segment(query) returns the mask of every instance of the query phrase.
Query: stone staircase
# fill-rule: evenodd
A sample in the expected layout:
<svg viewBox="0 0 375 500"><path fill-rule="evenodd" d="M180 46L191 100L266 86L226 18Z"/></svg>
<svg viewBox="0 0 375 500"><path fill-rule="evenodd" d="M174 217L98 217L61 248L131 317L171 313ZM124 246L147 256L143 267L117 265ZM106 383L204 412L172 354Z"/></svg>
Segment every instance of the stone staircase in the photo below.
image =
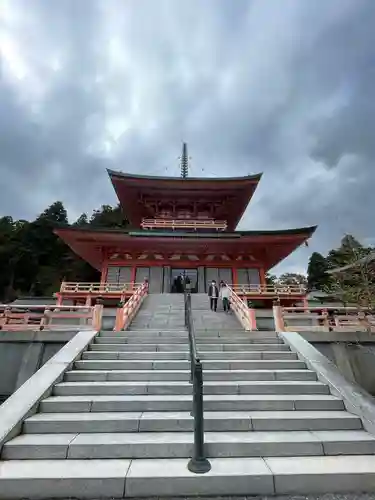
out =
<svg viewBox="0 0 375 500"><path fill-rule="evenodd" d="M375 438L363 430L361 419L345 411L343 402L330 394L328 387L317 380L316 374L308 369L273 332L243 332L233 315L207 311L207 296L192 296L198 346L204 369L205 434L207 454L212 465L211 471L203 475L191 474L186 466L192 451L193 442L187 335L183 323L183 297L178 294L149 295L127 332L102 331L61 382L55 385L52 395L41 402L38 413L29 417L24 424L22 433L4 445L0 465L0 498L42 498L73 497L77 498L208 495L238 495L312 493L343 491L372 491L375 487Z"/></svg>

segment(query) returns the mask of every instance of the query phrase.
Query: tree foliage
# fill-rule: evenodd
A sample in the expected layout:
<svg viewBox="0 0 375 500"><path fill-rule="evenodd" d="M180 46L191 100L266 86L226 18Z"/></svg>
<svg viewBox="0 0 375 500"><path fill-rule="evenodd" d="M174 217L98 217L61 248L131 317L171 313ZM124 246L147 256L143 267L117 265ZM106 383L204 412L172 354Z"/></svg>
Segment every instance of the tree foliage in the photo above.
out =
<svg viewBox="0 0 375 500"><path fill-rule="evenodd" d="M307 272L307 281L309 290L323 290L330 285L331 279L327 272L329 268L329 264L327 259L324 256L317 252L314 252L311 256L309 262Z"/></svg>
<svg viewBox="0 0 375 500"><path fill-rule="evenodd" d="M352 235L345 235L342 239L339 247L329 251L327 257L315 252L311 255L308 267L307 279L302 275L291 273L285 273L275 280L274 283L288 285L300 284L304 285L307 283L309 290L313 289L325 291L337 297L345 304L359 305L365 307L375 309L375 261L370 262L363 258L375 250L373 248L364 246ZM340 273L328 273L329 270L345 267Z"/></svg>
<svg viewBox="0 0 375 500"><path fill-rule="evenodd" d="M97 210L94 210L89 222L89 225L95 227L100 227L125 228L128 224L123 215L121 209L120 205L118 205L114 208L108 205L102 205L101 209Z"/></svg>
<svg viewBox="0 0 375 500"><path fill-rule="evenodd" d="M61 201L57 201L42 212L34 221L14 220L8 216L0 218L0 301L9 301L20 295L43 296L49 296L58 290L63 279L74 281L99 281L99 273L84 261L74 254L66 244L53 233L54 228L68 226L68 218L66 209ZM101 227L105 228L126 227L127 223L122 214L119 206L113 207L104 204L100 209L94 211L90 218L86 214L82 214L72 226L78 227Z"/></svg>
<svg viewBox="0 0 375 500"><path fill-rule="evenodd" d="M359 305L371 309L375 309L375 269L374 262L368 262L362 258L365 257L375 249L369 247L365 247L351 235L346 235L342 240L339 248L329 252L327 259L329 267L333 269L349 266L340 272L332 274L332 278L327 290L337 296L345 303Z"/></svg>
<svg viewBox="0 0 375 500"><path fill-rule="evenodd" d="M369 254L373 250L369 247L365 247L357 240L351 235L345 235L341 241L340 247L332 250L328 253L327 260L329 268L337 268L345 266L352 263L365 256Z"/></svg>
<svg viewBox="0 0 375 500"><path fill-rule="evenodd" d="M266 284L269 285L275 285L277 281L277 276L269 273L266 273Z"/></svg>
<svg viewBox="0 0 375 500"><path fill-rule="evenodd" d="M280 275L278 279L277 280L277 284L284 286L292 286L301 285L306 286L307 284L307 280L306 276L303 275L298 273L285 273L281 275Z"/></svg>

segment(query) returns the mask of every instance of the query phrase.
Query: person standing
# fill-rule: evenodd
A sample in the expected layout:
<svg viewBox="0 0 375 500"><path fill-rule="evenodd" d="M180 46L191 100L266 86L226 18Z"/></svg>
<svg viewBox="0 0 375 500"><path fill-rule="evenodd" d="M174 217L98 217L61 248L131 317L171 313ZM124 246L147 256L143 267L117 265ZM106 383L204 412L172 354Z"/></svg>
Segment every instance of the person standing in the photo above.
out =
<svg viewBox="0 0 375 500"><path fill-rule="evenodd" d="M217 305L219 294L219 290L218 288L215 280L212 280L208 290L208 295L210 299L210 309L216 312L217 310Z"/></svg>
<svg viewBox="0 0 375 500"><path fill-rule="evenodd" d="M189 276L186 276L185 279L185 291L188 293L190 293L191 289L191 282Z"/></svg>
<svg viewBox="0 0 375 500"><path fill-rule="evenodd" d="M220 290L220 294L219 294L221 301L222 299L224 313L225 312L229 312L230 310L230 297L231 295L230 290L227 286L225 282L222 282L221 285Z"/></svg>
<svg viewBox="0 0 375 500"><path fill-rule="evenodd" d="M177 277L176 282L176 289L177 293L183 293L184 291L184 284L183 277L181 274Z"/></svg>

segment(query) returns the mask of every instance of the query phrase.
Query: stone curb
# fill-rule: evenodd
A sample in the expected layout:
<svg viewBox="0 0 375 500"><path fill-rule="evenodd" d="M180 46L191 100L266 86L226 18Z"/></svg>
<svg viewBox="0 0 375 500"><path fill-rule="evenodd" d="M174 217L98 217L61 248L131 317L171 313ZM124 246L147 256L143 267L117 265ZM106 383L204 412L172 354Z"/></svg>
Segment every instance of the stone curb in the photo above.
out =
<svg viewBox="0 0 375 500"><path fill-rule="evenodd" d="M330 387L332 394L343 399L346 409L361 418L364 428L375 436L375 399L366 391L357 384L349 381L342 375L337 366L320 352L297 332L279 332L278 334L298 357L305 362L309 369L315 371L320 381L325 383Z"/></svg>
<svg viewBox="0 0 375 500"><path fill-rule="evenodd" d="M81 354L96 335L98 331L90 330L80 331L30 378L10 397L0 407L0 451L5 442L6 442L20 433L23 421L29 416L35 412L40 401L50 393L54 384L62 379L64 374Z"/></svg>

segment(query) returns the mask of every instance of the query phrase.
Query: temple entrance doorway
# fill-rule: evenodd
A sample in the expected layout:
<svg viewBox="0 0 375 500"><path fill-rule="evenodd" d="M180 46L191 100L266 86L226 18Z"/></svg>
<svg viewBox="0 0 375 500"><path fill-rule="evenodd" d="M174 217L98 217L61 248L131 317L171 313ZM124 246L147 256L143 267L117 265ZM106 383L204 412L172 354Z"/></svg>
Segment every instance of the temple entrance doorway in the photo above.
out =
<svg viewBox="0 0 375 500"><path fill-rule="evenodd" d="M185 284L189 286L190 284L190 291L193 293L197 293L198 289L198 269L177 269L171 268L171 293L184 293Z"/></svg>

